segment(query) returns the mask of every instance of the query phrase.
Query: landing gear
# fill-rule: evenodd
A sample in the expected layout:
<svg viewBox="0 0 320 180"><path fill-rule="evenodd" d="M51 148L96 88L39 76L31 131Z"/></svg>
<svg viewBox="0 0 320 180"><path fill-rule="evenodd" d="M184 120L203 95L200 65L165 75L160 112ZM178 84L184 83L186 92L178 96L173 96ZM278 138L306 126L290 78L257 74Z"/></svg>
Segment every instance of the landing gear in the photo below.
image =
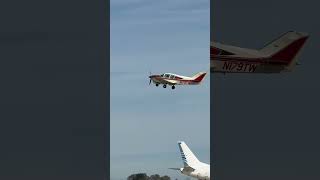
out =
<svg viewBox="0 0 320 180"><path fill-rule="evenodd" d="M163 88L166 88L166 84L165 85L164 83Z"/></svg>
<svg viewBox="0 0 320 180"><path fill-rule="evenodd" d="M156 84L156 86L159 86L159 84Z"/></svg>
<svg viewBox="0 0 320 180"><path fill-rule="evenodd" d="M172 89L175 89L175 86L173 84Z"/></svg>

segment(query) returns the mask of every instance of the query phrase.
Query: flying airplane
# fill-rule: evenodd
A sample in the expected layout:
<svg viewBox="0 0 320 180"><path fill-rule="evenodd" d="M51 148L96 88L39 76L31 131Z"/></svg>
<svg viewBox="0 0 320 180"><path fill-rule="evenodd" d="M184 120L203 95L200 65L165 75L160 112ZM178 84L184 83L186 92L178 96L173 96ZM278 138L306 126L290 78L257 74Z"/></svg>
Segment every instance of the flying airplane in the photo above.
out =
<svg viewBox="0 0 320 180"><path fill-rule="evenodd" d="M289 72L293 70L296 65L299 65L297 58L309 36L308 34L294 31L290 31L285 33L281 36L275 40L269 43L259 50L242 48L223 44L215 42L211 42L210 51L210 71L216 73L274 73Z"/></svg>
<svg viewBox="0 0 320 180"><path fill-rule="evenodd" d="M175 89L175 85L197 85L201 83L206 74L206 72L200 72L195 75L191 77L184 76L171 73L166 73L159 75L151 75L150 73L149 79L150 77L149 85L150 85L152 81L156 86L159 86L159 84L163 84L163 88L166 88L168 84L172 86L172 89Z"/></svg>
<svg viewBox="0 0 320 180"><path fill-rule="evenodd" d="M186 144L185 142L181 141L179 141L178 144L182 158L184 165L184 167L182 168L168 168L170 169L177 170L181 172L183 174L191 177L196 178L199 180L210 180L210 165L205 163L200 162L197 158L192 152Z"/></svg>

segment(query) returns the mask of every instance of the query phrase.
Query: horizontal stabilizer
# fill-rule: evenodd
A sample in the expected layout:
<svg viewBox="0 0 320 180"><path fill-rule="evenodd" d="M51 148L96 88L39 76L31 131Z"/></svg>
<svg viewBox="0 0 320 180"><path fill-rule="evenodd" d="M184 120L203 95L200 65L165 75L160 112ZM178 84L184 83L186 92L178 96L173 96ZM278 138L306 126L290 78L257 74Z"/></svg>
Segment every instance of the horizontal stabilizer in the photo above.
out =
<svg viewBox="0 0 320 180"><path fill-rule="evenodd" d="M167 168L169 169L176 170L180 171L182 169L180 168Z"/></svg>

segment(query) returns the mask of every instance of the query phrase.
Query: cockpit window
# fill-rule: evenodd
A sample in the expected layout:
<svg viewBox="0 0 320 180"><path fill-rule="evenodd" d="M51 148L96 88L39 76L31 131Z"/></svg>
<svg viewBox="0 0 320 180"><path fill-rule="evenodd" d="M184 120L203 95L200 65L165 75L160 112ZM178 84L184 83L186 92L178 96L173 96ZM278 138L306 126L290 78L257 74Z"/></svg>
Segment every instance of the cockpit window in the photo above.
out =
<svg viewBox="0 0 320 180"><path fill-rule="evenodd" d="M165 77L168 78L171 76L169 74L165 74Z"/></svg>
<svg viewBox="0 0 320 180"><path fill-rule="evenodd" d="M162 74L159 76L164 77L164 74Z"/></svg>

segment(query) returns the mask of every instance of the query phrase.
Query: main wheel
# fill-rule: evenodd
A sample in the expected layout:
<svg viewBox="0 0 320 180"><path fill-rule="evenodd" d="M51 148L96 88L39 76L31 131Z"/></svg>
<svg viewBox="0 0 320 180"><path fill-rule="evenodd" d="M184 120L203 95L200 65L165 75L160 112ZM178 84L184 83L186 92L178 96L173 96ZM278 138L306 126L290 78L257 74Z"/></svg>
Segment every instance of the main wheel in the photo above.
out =
<svg viewBox="0 0 320 180"><path fill-rule="evenodd" d="M166 84L165 85L164 83L163 88L166 88Z"/></svg>
<svg viewBox="0 0 320 180"><path fill-rule="evenodd" d="M172 86L172 89L175 89L175 86Z"/></svg>

